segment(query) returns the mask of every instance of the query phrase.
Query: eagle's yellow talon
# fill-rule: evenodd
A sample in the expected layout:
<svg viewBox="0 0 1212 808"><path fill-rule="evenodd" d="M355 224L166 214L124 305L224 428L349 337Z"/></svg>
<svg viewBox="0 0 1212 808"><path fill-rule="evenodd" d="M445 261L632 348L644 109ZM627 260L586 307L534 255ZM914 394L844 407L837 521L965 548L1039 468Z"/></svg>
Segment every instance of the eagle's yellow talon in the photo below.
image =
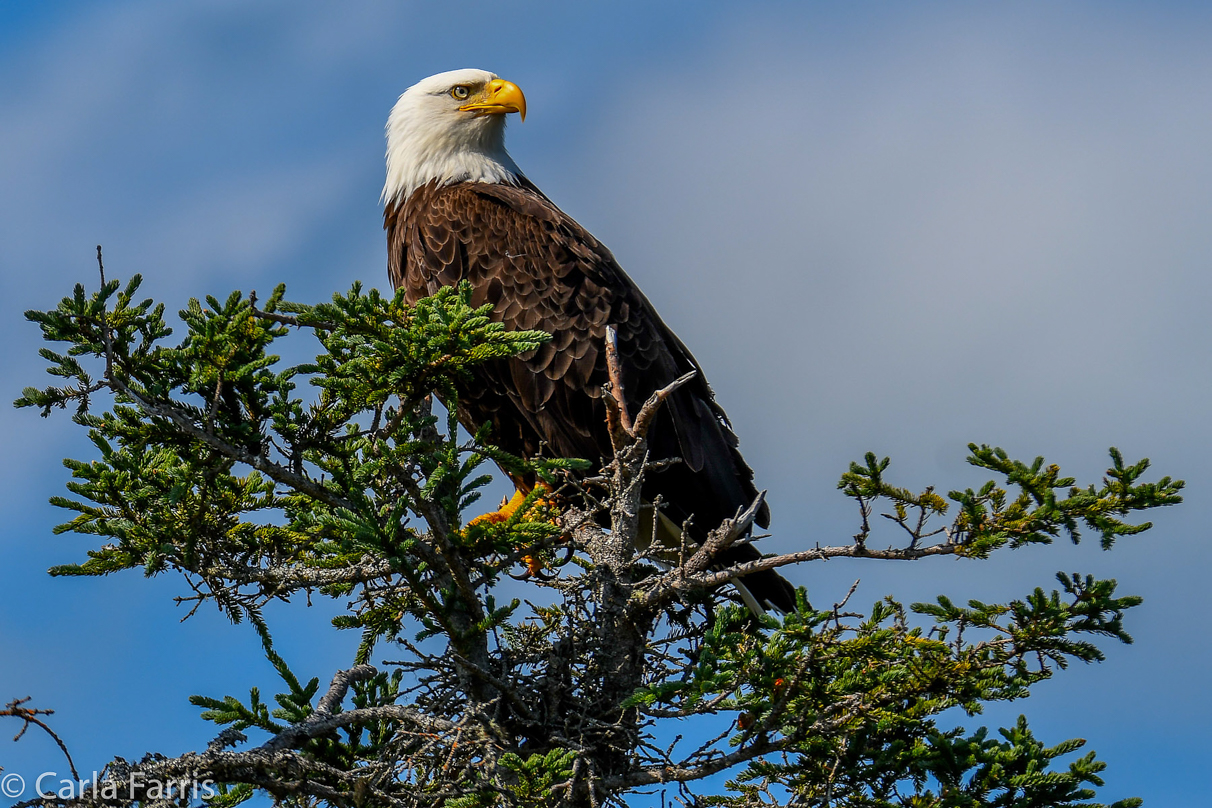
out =
<svg viewBox="0 0 1212 808"><path fill-rule="evenodd" d="M518 489L510 500L503 497L501 505L497 511L484 514L470 520L468 526L484 523L495 524L503 523L513 516L513 515L523 503L527 495Z"/></svg>
<svg viewBox="0 0 1212 808"><path fill-rule="evenodd" d="M537 556L527 554L523 556L522 561L526 564L527 575L532 576L538 575L543 569L544 565L541 559Z"/></svg>
<svg viewBox="0 0 1212 808"><path fill-rule="evenodd" d="M478 524L500 524L510 520L521 507L529 494L521 490L517 490L511 498L502 498L501 505L497 511L483 514L474 518L468 522L468 527ZM541 573L545 566L541 558L537 555L527 554L522 556L521 560L525 566L527 576L535 576ZM551 507L551 503L547 499L539 498L532 502L530 511ZM535 488L541 492L546 492L550 489L544 483L539 483Z"/></svg>
<svg viewBox="0 0 1212 808"><path fill-rule="evenodd" d="M498 510L475 517L467 524L490 523L495 524L504 522L511 518L522 506L529 494L521 490L516 490L513 496L507 499L503 497ZM539 498L532 503L531 510L550 507L551 503L547 499ZM547 486L540 482L536 487L537 491L544 492L549 490Z"/></svg>

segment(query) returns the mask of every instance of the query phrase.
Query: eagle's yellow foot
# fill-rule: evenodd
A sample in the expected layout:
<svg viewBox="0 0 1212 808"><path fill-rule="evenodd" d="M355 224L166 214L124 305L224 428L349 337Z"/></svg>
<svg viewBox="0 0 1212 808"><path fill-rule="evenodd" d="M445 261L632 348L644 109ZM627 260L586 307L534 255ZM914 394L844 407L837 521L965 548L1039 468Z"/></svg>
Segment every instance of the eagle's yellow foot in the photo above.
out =
<svg viewBox="0 0 1212 808"><path fill-rule="evenodd" d="M505 522L512 517L524 503L529 493L518 489L511 498L507 499L503 497L498 510L478 516L468 522L468 526L482 523L497 524ZM540 497L532 502L530 510L550 508L554 505L547 499ZM534 490L542 494L550 492L550 488L545 484L539 481Z"/></svg>
<svg viewBox="0 0 1212 808"><path fill-rule="evenodd" d="M477 516L467 523L468 527L485 523L489 525L497 525L510 519L526 501L527 493L523 491L515 491L513 496L508 499L501 497L501 507L487 514ZM531 510L539 508L548 508L551 504L547 500L540 498L531 503ZM537 487L539 492L548 491L541 481Z"/></svg>
<svg viewBox="0 0 1212 808"><path fill-rule="evenodd" d="M502 498L501 504L497 511L480 515L469 521L468 527L478 524L498 524L503 523L512 518L523 505L528 495L525 491L517 490L511 498ZM526 554L520 559L526 568L525 577L540 575L546 565L538 554ZM530 510L551 508L552 504L549 500L539 497L531 503ZM541 494L550 490L545 484L539 483L536 488Z"/></svg>
<svg viewBox="0 0 1212 808"><path fill-rule="evenodd" d="M522 560L526 567L526 576L536 576L541 574L545 566L541 558L535 555L523 555Z"/></svg>
<svg viewBox="0 0 1212 808"><path fill-rule="evenodd" d="M516 511L521 507L526 498L527 494L521 490L517 490L512 498L507 499L503 497L499 510L474 517L467 526L484 523L495 524L503 523L513 516Z"/></svg>

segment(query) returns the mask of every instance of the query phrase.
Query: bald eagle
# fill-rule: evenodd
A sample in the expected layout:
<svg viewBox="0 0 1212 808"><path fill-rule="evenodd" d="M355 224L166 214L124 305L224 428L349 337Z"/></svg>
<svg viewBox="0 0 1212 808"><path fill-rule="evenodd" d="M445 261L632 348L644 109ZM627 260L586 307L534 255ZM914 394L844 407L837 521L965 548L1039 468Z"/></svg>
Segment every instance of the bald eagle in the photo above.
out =
<svg viewBox="0 0 1212 808"><path fill-rule="evenodd" d="M459 392L457 415L470 431L489 423L491 441L508 452L530 459L540 454L596 460L612 457L602 386L608 381L604 344L608 325L616 328L626 406L634 415L652 393L692 370L698 375L669 398L649 434L651 459L681 459L645 479L643 499L664 502L659 523L672 535L690 518L690 538L701 542L707 531L751 504L757 496L752 473L739 452L737 440L698 363L612 256L611 252L530 182L504 148L506 114L526 115L526 101L519 87L484 70L464 69L428 77L406 90L392 109L387 125L387 175L383 195L390 281L412 302L464 280L471 282L473 304L492 303L495 318L511 329L540 329L554 338L534 352L480 366ZM794 588L774 571L763 571L732 582L751 609L794 609ZM749 543L729 549L718 561L730 565L760 558L760 552ZM770 516L764 503L755 521L765 528Z"/></svg>

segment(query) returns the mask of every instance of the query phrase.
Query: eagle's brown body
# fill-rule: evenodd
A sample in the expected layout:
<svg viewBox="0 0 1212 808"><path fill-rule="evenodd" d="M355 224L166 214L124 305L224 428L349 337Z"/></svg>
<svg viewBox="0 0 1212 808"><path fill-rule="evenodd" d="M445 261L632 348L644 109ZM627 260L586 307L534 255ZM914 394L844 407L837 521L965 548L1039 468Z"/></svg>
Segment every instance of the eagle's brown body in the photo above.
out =
<svg viewBox="0 0 1212 808"><path fill-rule="evenodd" d="M390 201L385 211L391 281L412 302L465 279L472 284L474 304L493 303L494 317L511 329L536 329L552 333L553 339L534 352L478 367L473 380L459 391L458 416L468 429L491 423L491 441L515 455L575 457L598 461L612 455L601 391L607 379L604 343L607 325L616 326L627 407L634 414L653 392L693 369L698 375L670 397L649 435L652 460L679 458L683 461L646 478L644 500L662 499L665 513L677 526L693 516L691 537L701 540L707 531L751 504L757 495L752 472L738 452L738 442L696 361L604 246L522 177L519 184L472 182L422 185L402 201ZM768 570L742 579L757 600L788 612L794 607L794 589L776 573ZM721 562L736 563L761 557L752 545L732 549ZM757 522L766 527L770 517L764 505Z"/></svg>

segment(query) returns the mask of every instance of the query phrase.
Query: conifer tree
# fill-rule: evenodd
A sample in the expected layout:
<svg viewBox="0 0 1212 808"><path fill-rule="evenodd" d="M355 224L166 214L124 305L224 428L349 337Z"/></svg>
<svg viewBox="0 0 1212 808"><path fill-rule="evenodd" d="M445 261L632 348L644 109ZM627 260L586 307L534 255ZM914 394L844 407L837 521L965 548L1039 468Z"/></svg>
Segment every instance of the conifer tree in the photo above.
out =
<svg viewBox="0 0 1212 808"><path fill-rule="evenodd" d="M1023 464L996 448L971 444L969 461L994 478L977 490L914 493L889 480L889 460L870 453L841 476L839 490L856 504L861 525L853 538L724 569L715 560L735 542L747 541L759 502L713 529L704 545L661 550L640 548L640 483L647 472L645 433L669 387L629 414L608 394L615 457L601 470L573 459L523 460L495 449L490 431L462 435L453 414L458 383L472 366L532 350L550 337L540 332L506 332L470 300L468 287L449 288L413 307L357 285L322 305L287 304L281 285L262 303L253 294L191 300L171 328L163 304L136 298L139 282L104 279L98 292L79 286L53 310L27 312L51 344L40 352L62 385L27 389L15 404L50 413L67 407L96 449L88 460L68 460L70 495L51 499L74 516L57 529L98 537L86 561L52 568L52 576L103 575L130 569L180 574L193 609L214 607L258 634L281 682L251 682L248 695L194 695L191 700L217 729L209 747L174 758L115 759L83 794L33 800L44 805L239 804L260 792L286 805L483 807L682 804L709 806L1092 806L1104 764L1078 740L1038 741L1024 720L998 731L954 726L989 703L1019 698L1073 661L1100 661L1099 640L1131 642L1122 620L1141 598L1117 593L1116 581L1068 573L1007 603L902 603L890 596L861 611L849 602L813 604L802 589L794 613L756 617L730 599L728 581L745 572L841 557L912 561L947 555L986 560L1015 548L1094 533L1105 547L1151 527L1131 513L1180 502L1181 480L1145 481L1148 461L1129 463L1114 449L1103 481L1082 487L1041 458ZM275 650L263 607L306 593L345 605L334 627L360 632L361 641L347 668L304 682ZM491 463L545 482L504 518L473 520ZM273 352L285 339L311 341L315 361L287 367ZM705 717L716 736L665 742L685 720ZM43 712L14 701L3 714L47 727ZM894 547L871 540L879 514L900 537ZM214 783L201 795L161 789L169 783Z"/></svg>

